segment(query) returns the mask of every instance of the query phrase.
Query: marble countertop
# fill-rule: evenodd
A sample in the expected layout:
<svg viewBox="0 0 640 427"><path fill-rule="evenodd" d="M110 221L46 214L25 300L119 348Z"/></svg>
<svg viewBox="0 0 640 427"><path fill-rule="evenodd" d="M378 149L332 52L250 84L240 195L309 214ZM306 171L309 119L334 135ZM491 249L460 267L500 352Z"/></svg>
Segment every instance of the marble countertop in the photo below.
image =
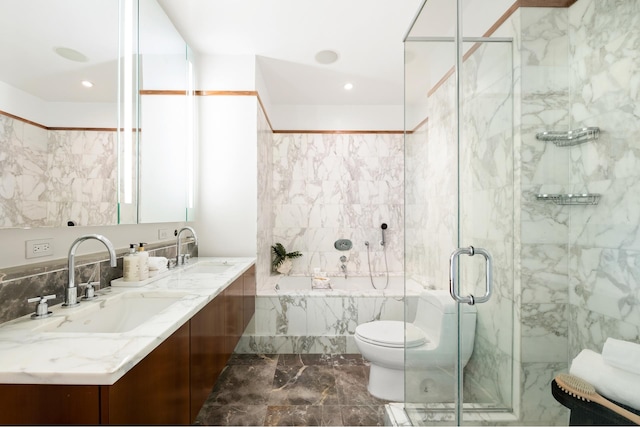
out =
<svg viewBox="0 0 640 427"><path fill-rule="evenodd" d="M96 293L100 298L83 302L77 307L65 308L60 305L49 306L52 316L34 321L29 315L0 325L0 383L11 384L62 384L85 385L112 385L247 270L255 263L255 258L234 258L209 257L192 259L188 265L174 269L142 287L109 287ZM55 328L70 318L81 316L83 311L97 310L96 304L108 304L111 299L117 304L116 298L151 292L165 295L174 294L178 301L154 314L138 327L121 333L58 332ZM219 265L230 265L224 271L220 271Z"/></svg>

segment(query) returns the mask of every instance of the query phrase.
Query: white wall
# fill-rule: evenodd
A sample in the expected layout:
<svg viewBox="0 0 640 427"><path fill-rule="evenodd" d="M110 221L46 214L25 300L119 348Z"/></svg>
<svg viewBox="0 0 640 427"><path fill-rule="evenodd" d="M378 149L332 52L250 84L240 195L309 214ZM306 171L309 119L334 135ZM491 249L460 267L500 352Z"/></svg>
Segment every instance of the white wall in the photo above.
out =
<svg viewBox="0 0 640 427"><path fill-rule="evenodd" d="M198 57L198 89L203 90L214 90L219 91L228 90L249 91L255 89L256 70L255 69L255 55L202 55Z"/></svg>
<svg viewBox="0 0 640 427"><path fill-rule="evenodd" d="M309 105L273 105L266 110L274 130L311 130L315 131L322 130L342 130L351 131L364 130L371 131L384 130L400 131L404 129L404 116L403 105L383 105L369 106L347 105L323 105L319 106Z"/></svg>
<svg viewBox="0 0 640 427"><path fill-rule="evenodd" d="M255 256L257 251L257 99L253 96L204 96L199 98L200 128L199 168L200 172L197 221L195 226L199 239L199 256Z"/></svg>
<svg viewBox="0 0 640 427"><path fill-rule="evenodd" d="M0 110L10 113L21 118L27 119L43 126L52 127L113 128L117 127L117 103L82 103L60 102L47 102L39 98L0 81Z"/></svg>
<svg viewBox="0 0 640 427"><path fill-rule="evenodd" d="M73 241L78 237L85 234L102 234L110 240L116 249L128 247L129 243L148 242L158 242L158 229L168 229L172 231L181 227L184 223L163 223L161 224L126 225L86 227L73 227L63 228L59 227L26 229L0 229L0 268L4 268L67 258L69 249ZM50 256L26 260L25 255L25 240L48 239L53 239L54 254ZM76 254L84 254L105 251L104 245L98 242L88 241L80 245Z"/></svg>

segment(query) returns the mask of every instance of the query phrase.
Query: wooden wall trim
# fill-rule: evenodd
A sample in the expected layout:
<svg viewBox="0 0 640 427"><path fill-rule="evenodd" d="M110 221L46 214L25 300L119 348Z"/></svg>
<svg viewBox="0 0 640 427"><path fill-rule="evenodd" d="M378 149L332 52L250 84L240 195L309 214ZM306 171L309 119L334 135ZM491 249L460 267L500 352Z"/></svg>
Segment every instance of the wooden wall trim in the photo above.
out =
<svg viewBox="0 0 640 427"><path fill-rule="evenodd" d="M4 111L0 110L0 114L5 116L25 123L48 131L95 131L116 132L118 128L103 128L81 127L49 127L18 116L12 114Z"/></svg>
<svg viewBox="0 0 640 427"><path fill-rule="evenodd" d="M505 12L483 35L483 37L489 37L495 33L495 31L503 25L511 15L516 12L521 5L521 0L516 0Z"/></svg>
<svg viewBox="0 0 640 427"><path fill-rule="evenodd" d="M519 9L521 0L517 0L514 4L508 8L502 16L483 34L483 37L489 37L494 34L505 22ZM451 67L445 74L427 93L428 97L432 96L455 72L455 67ZM463 56L463 61L468 59L481 45L481 43L475 43Z"/></svg>
<svg viewBox="0 0 640 427"><path fill-rule="evenodd" d="M276 134L404 134L404 130L274 130L273 133Z"/></svg>
<svg viewBox="0 0 640 427"><path fill-rule="evenodd" d="M12 114L4 111L0 110L0 114L13 119L16 120L35 126L43 129L48 130L48 128L47 127L43 125L29 120Z"/></svg>
<svg viewBox="0 0 640 427"><path fill-rule="evenodd" d="M187 91L185 90L140 90L139 93L141 95L170 95L183 96L187 95Z"/></svg>
<svg viewBox="0 0 640 427"><path fill-rule="evenodd" d="M520 7L544 7L561 8L565 8L569 7L574 4L578 0L520 0Z"/></svg>
<svg viewBox="0 0 640 427"><path fill-rule="evenodd" d="M254 91L222 90L223 91L215 90L196 90L195 93L196 96L258 96L258 92Z"/></svg>
<svg viewBox="0 0 640 427"><path fill-rule="evenodd" d="M100 132L98 131L111 132L115 132L119 130L116 128L92 128L70 127L48 127L45 129L53 131L87 131L94 132L92 131ZM135 129L132 130L135 131Z"/></svg>
<svg viewBox="0 0 640 427"><path fill-rule="evenodd" d="M256 92L257 99L260 107L265 117L269 127L272 133L274 132L274 129L272 124L270 120L265 107L258 93Z"/></svg>

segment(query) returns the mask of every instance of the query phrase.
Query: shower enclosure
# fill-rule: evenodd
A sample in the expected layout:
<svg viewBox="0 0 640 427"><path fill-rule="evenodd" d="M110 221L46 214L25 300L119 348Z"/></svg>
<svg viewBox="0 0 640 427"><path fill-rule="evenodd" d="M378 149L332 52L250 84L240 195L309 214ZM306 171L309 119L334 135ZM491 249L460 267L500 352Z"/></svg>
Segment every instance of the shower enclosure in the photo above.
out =
<svg viewBox="0 0 640 427"><path fill-rule="evenodd" d="M552 398L549 384L557 372L566 372L573 358L584 348L600 352L607 337L640 342L640 212L638 208L640 131L638 85L640 78L640 2L633 0L606 0L528 1L426 0L405 38L405 266L407 279L427 288L448 289L450 256L457 248L485 248L493 257L493 292L487 302L478 304L473 352L467 364L459 358L430 377L421 376L418 352L406 351L406 397L401 409L412 425L436 424L567 425L569 411ZM462 296L485 294L486 270L484 256L459 255L455 271ZM458 333L460 343L470 338Z"/></svg>
<svg viewBox="0 0 640 427"><path fill-rule="evenodd" d="M405 410L414 425L459 423L512 417L515 375L514 358L515 215L514 202L514 118L512 38L478 33L475 25L464 28L464 14L474 12L466 5L430 0L425 3L405 39L405 181L406 277L426 288L449 290L451 275L455 281L457 337L439 337L443 347L449 339L453 353L449 366L432 367L426 374L420 359L430 355L408 348L406 352ZM473 304L477 311L475 332L463 332L470 316L464 316L462 304ZM459 350L470 340L474 342L472 355L467 362Z"/></svg>

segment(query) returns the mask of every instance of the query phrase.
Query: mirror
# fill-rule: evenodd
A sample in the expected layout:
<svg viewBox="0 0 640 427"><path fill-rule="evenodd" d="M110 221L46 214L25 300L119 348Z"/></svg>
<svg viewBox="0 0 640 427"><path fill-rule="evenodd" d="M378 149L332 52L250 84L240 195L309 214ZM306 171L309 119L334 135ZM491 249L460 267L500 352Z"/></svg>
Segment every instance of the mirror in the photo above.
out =
<svg viewBox="0 0 640 427"><path fill-rule="evenodd" d="M64 227L70 225L111 225L144 221L138 201L144 199L139 192L161 193L162 187L153 187L154 178L144 177L145 168L138 166L144 142L137 115L139 98L137 80L130 90L131 95L122 99L133 99L131 143L128 160L131 193L129 203L119 203L123 182L119 177L118 164L124 162L122 143L125 132L119 132L122 104L118 99L119 86L118 75L123 63L118 47L120 17L119 2L111 0L3 0L3 11L0 15L0 36L7 42L0 44L0 54L3 59L0 69L0 228ZM142 56L144 45L153 47L155 56L166 47L165 55L175 55L179 44L184 68L186 45L155 0L141 0L140 41ZM154 109L155 119L145 122L147 134L152 135L154 126L159 122L170 121L173 111L162 112L160 104ZM162 82L165 73L153 73L154 88L173 89L173 81ZM185 208L179 216L162 218L162 222L185 220ZM156 140L154 144L171 146L172 141ZM130 46L137 46L138 34L134 32ZM185 204L185 185L180 196L179 204ZM176 89L185 89L186 71L182 75L182 85ZM130 9L137 10L137 0L132 0ZM130 58L138 65L137 50ZM137 77L142 74L133 69L130 75ZM82 86L84 80L92 83L93 87ZM172 204L166 196L163 203ZM173 171L164 169L166 176ZM157 219L149 217L148 223Z"/></svg>
<svg viewBox="0 0 640 427"><path fill-rule="evenodd" d="M193 55L156 0L139 0L140 14L139 64L140 104L140 161L138 213L140 223L147 223L189 220L193 206L193 200L195 133L195 103L193 87L194 72Z"/></svg>

